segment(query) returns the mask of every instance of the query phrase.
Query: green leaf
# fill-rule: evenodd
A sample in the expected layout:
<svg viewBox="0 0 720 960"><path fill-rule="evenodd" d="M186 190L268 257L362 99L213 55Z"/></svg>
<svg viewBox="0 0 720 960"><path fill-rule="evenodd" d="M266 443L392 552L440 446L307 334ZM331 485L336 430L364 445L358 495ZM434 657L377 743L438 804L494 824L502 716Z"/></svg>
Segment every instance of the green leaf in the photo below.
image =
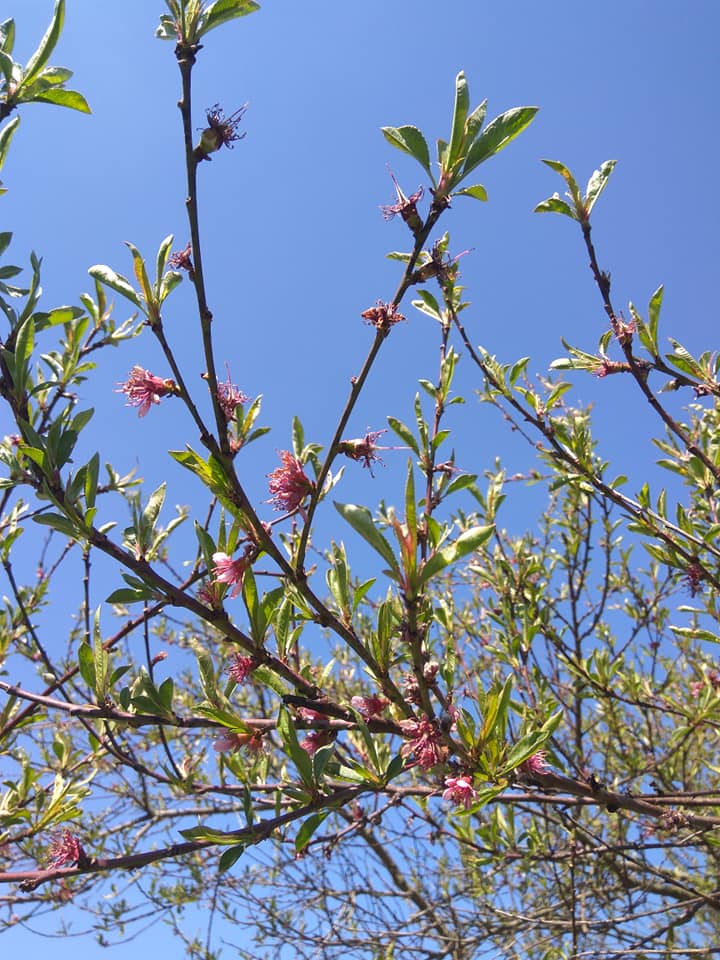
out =
<svg viewBox="0 0 720 960"><path fill-rule="evenodd" d="M18 93L25 87L30 85L34 81L48 61L59 39L63 27L65 11L65 0L56 0L51 22L37 49L26 65L24 78L18 89Z"/></svg>
<svg viewBox="0 0 720 960"><path fill-rule="evenodd" d="M13 19L7 19L0 24L0 50L8 55L12 54L15 38L15 24Z"/></svg>
<svg viewBox="0 0 720 960"><path fill-rule="evenodd" d="M351 504L343 504L335 502L335 507L341 515L385 561L397 577L400 573L397 560L389 543L378 529L369 511L364 507Z"/></svg>
<svg viewBox="0 0 720 960"><path fill-rule="evenodd" d="M393 417L387 416L387 422L391 428L419 458L420 454L419 447L416 439L408 427L401 421Z"/></svg>
<svg viewBox="0 0 720 960"><path fill-rule="evenodd" d="M218 26L233 19L250 14L260 9L260 5L254 0L214 0L206 9L200 18L198 26L198 38Z"/></svg>
<svg viewBox="0 0 720 960"><path fill-rule="evenodd" d="M145 313L147 312L143 303L135 290L126 278L105 265L92 265L88 270L89 275L108 286L123 296Z"/></svg>
<svg viewBox="0 0 720 960"><path fill-rule="evenodd" d="M567 202L561 199L557 193L551 197L541 202L534 208L534 212L550 212L564 215L576 220L578 219L577 215Z"/></svg>
<svg viewBox="0 0 720 960"><path fill-rule="evenodd" d="M34 516L33 519L36 523L49 526L66 536L75 541L79 539L77 528L72 522L62 515L51 513L42 513Z"/></svg>
<svg viewBox="0 0 720 960"><path fill-rule="evenodd" d="M53 104L76 110L88 114L92 113L89 105L83 95L76 91L63 89L50 89L27 98L28 102L41 102Z"/></svg>
<svg viewBox="0 0 720 960"><path fill-rule="evenodd" d="M488 196L486 188L479 184L473 186L462 188L454 191L453 196L468 196L481 201L488 201Z"/></svg>
<svg viewBox="0 0 720 960"><path fill-rule="evenodd" d="M451 564L474 551L491 537L494 531L494 526L478 526L466 531L452 543L432 554L422 568L420 572L421 583L425 583L434 576Z"/></svg>
<svg viewBox="0 0 720 960"><path fill-rule="evenodd" d="M445 169L450 170L461 157L465 143L465 129L469 106L469 87L463 71L456 76L455 99L450 141L443 165Z"/></svg>
<svg viewBox="0 0 720 960"><path fill-rule="evenodd" d="M579 219L583 212L584 207L583 198L576 180L565 165L558 161L543 158L542 162L561 175L568 186L569 192L575 208L576 219Z"/></svg>
<svg viewBox="0 0 720 960"><path fill-rule="evenodd" d="M604 162L599 169L594 171L588 182L585 197L585 216L589 216L599 196L605 188L617 161L613 160L609 160Z"/></svg>
<svg viewBox="0 0 720 960"><path fill-rule="evenodd" d="M239 846L234 846L224 851L219 860L218 865L220 872L224 872L231 868L243 854L245 850L245 845L237 845Z"/></svg>
<svg viewBox="0 0 720 960"><path fill-rule="evenodd" d="M0 171L4 164L12 137L20 123L20 117L16 116L4 126L0 132Z"/></svg>
<svg viewBox="0 0 720 960"><path fill-rule="evenodd" d="M414 157L421 165L435 183L431 168L429 149L423 134L416 126L406 125L398 128L389 126L381 128L383 135L389 143L398 149Z"/></svg>
<svg viewBox="0 0 720 960"><path fill-rule="evenodd" d="M496 117L483 131L469 150L463 168L463 176L467 175L471 170L503 149L523 131L532 121L539 108L535 107L517 107L509 110Z"/></svg>
<svg viewBox="0 0 720 960"><path fill-rule="evenodd" d="M306 847L312 836L329 814L330 810L325 810L320 812L310 815L302 824L295 838L295 844L296 852L299 853Z"/></svg>
<svg viewBox="0 0 720 960"><path fill-rule="evenodd" d="M312 761L309 755L299 744L294 724L287 709L281 705L278 717L277 730L296 767L304 785L311 791L315 789Z"/></svg>

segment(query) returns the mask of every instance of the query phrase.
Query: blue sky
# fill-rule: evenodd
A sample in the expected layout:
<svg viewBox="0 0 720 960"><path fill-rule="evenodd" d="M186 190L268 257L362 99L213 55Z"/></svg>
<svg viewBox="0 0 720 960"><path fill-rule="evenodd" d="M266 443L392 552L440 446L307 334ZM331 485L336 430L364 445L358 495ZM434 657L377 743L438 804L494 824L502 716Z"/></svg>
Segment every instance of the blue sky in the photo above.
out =
<svg viewBox="0 0 720 960"><path fill-rule="evenodd" d="M561 159L584 182L596 166L611 157L619 163L596 211L594 235L601 265L612 272L614 300L625 309L631 299L643 313L657 285L665 283L664 329L694 351L717 346L718 193L717 48L720 8L714 1L616 0L603 4L486 0L366 0L362 5L325 0L261 0L262 11L209 34L195 70L196 127L203 123L203 109L218 102L229 112L249 101L243 127L248 137L200 169L205 258L220 359L247 393L265 395L263 421L273 433L250 450L240 472L256 499L267 497L266 476L290 441L291 417L300 415L309 440L325 443L372 336L360 312L392 294L399 274L386 252L410 247L403 223L384 223L378 207L393 200L388 163L408 193L424 182L420 168L386 144L379 127L415 123L432 143L449 129L455 74L464 69L474 105L487 96L490 117L513 105L534 104L542 108L529 131L479 171L491 202L458 199L445 219L455 254L470 248L461 269L472 307L463 317L474 341L507 362L528 353L538 373L563 352L560 337L592 350L606 325L578 232L567 219L532 214L533 206L562 186L539 158ZM44 257L45 307L77 302L79 292L93 289L86 268L98 262L130 274L129 239L151 259L164 236L174 232L178 249L186 243L178 73L171 44L154 39L161 0L69 0L65 31L52 62L75 70L71 85L86 94L94 113L89 117L38 104L26 107L3 173L2 228L15 232L8 261L25 264L30 248ZM191 503L198 492L191 478L170 467L164 451L198 441L167 403L140 421L113 389L136 362L166 376L159 350L147 336L102 359L87 396L97 411L92 442L124 472L138 462L150 485L169 479L169 503ZM437 344L432 322L406 306L407 323L394 328L348 433L382 428L387 415L410 419L417 378L436 375ZM621 382L579 377L576 397L595 404L598 431L620 471L641 483L652 464L649 415ZM457 386L469 402L458 415L458 463L480 473L500 455L513 472L533 465L528 449L514 442L494 411L476 405L474 372L462 361ZM199 344L188 283L169 300L164 321L181 358L200 379ZM16 56L27 60L50 18L52 0L8 0L0 17L14 16L18 30ZM389 453L375 481L355 467L339 499L400 499L391 482L406 455ZM3 950L33 946L27 934L17 929L3 935ZM58 959L79 949L62 941L51 948ZM133 944L114 953L121 958L138 949ZM83 957L100 951L88 944ZM118 301L118 320L128 314Z"/></svg>

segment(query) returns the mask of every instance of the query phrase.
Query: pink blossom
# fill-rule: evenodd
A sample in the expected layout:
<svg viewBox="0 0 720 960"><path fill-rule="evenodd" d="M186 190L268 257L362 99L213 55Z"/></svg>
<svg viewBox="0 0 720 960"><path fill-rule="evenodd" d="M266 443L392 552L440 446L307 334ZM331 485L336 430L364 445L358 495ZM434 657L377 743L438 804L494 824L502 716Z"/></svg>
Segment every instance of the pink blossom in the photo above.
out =
<svg viewBox="0 0 720 960"><path fill-rule="evenodd" d="M214 741L213 747L216 752L234 752L245 747L250 754L256 755L263 752L264 748L262 731L241 733L227 732L223 735Z"/></svg>
<svg viewBox="0 0 720 960"><path fill-rule="evenodd" d="M470 808L477 797L477 793L472 786L472 779L469 775L459 777L449 777L445 779L445 789L442 795L443 799L449 800L458 805L463 805L466 810Z"/></svg>
<svg viewBox="0 0 720 960"><path fill-rule="evenodd" d="M168 265L177 269L184 269L192 276L194 272L192 261L192 247L189 241L183 250L174 252L168 259Z"/></svg>
<svg viewBox="0 0 720 960"><path fill-rule="evenodd" d="M319 720L327 721L327 715L324 714L306 707L296 707L296 713L299 718L308 722Z"/></svg>
<svg viewBox="0 0 720 960"><path fill-rule="evenodd" d="M138 407L139 416L144 417L150 409L153 404L159 404L162 397L169 395L176 395L179 391L174 381L170 379L162 379L137 365L132 368L127 382L118 384L118 392L124 392L128 397L128 405Z"/></svg>
<svg viewBox="0 0 720 960"><path fill-rule="evenodd" d="M235 661L228 671L231 678L238 683L242 683L257 665L253 657L246 657L236 654Z"/></svg>
<svg viewBox="0 0 720 960"><path fill-rule="evenodd" d="M280 451L279 455L283 465L268 475L271 500L277 510L288 512L293 512L299 508L305 498L312 490L314 485L304 473L302 463L288 451Z"/></svg>
<svg viewBox="0 0 720 960"><path fill-rule="evenodd" d="M405 196L392 172L390 174L394 184L398 201L394 204L380 206L385 220L392 220L398 213L409 226L413 233L417 233L422 227L422 221L417 211L416 205L423 195L423 186L419 187L417 191L409 197Z"/></svg>
<svg viewBox="0 0 720 960"><path fill-rule="evenodd" d="M546 762L546 751L538 751L522 763L519 768L525 774L531 776L538 774L544 774L550 772L550 768Z"/></svg>
<svg viewBox="0 0 720 960"><path fill-rule="evenodd" d="M223 552L215 552L212 558L215 571L215 582L233 585L235 586L230 595L232 599L240 593L242 586L243 576L249 565L249 560L245 555L234 560L227 554Z"/></svg>
<svg viewBox="0 0 720 960"><path fill-rule="evenodd" d="M77 836L67 829L63 829L61 833L53 837L50 849L50 864L51 868L61 867L67 865L79 864L86 859L86 855L82 846Z"/></svg>
<svg viewBox="0 0 720 960"><path fill-rule="evenodd" d="M445 760L449 751L442 741L441 736L434 723L428 717L424 716L418 721L405 721L402 725L405 733L410 739L401 749L401 756L406 757L412 754L416 762L424 769L429 769Z"/></svg>
<svg viewBox="0 0 720 960"><path fill-rule="evenodd" d="M381 714L389 704L388 700L380 696L371 696L367 697L359 696L353 696L350 701L353 708L359 712L364 720L368 720L377 715Z"/></svg>
<svg viewBox="0 0 720 960"><path fill-rule="evenodd" d="M329 731L323 730L318 731L310 731L300 742L300 747L306 751L312 757L319 748L330 742L331 736Z"/></svg>

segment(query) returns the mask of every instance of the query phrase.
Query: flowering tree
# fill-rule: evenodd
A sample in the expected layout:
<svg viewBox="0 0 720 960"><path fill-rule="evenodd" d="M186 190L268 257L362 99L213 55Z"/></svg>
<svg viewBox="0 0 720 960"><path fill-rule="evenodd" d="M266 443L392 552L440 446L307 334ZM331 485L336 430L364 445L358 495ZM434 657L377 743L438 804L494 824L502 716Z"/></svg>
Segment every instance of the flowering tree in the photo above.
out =
<svg viewBox="0 0 720 960"><path fill-rule="evenodd" d="M474 171L510 144L534 119L535 107L512 108L486 123L486 104L472 108L467 79L458 74L450 131L434 158L417 126L385 127L386 140L418 162L426 184L383 209L403 223L409 249L392 255L399 269L396 290L363 311L370 344L328 440L307 440L299 418L267 479L268 499L255 503L241 478L246 448L268 432L258 424L262 405L220 372L203 260L198 184L214 155L241 139L243 114L211 106L198 139L192 103L193 71L209 31L259 8L253 0L168 0L157 35L173 42L180 76L189 242L175 252L168 236L151 268L131 243L132 280L103 264L89 268L96 289L77 306L40 310L40 262L32 256L27 287L11 285L19 267L0 267L0 303L7 322L0 361L0 394L14 426L2 444L0 555L7 584L0 636L0 754L5 791L0 802L0 867L6 928L42 911L85 908L105 934L142 918L148 899L186 938L190 955L211 957L214 949L187 936L180 919L184 905L198 902L250 931L240 956L276 956L289 943L297 956L427 957L555 957L697 954L720 939L717 849L720 803L714 758L720 719L720 678L709 646L718 640L720 445L718 359L708 352L695 359L676 339L664 354L659 333L662 288L645 311L620 312L591 235L591 213L614 168L602 163L583 190L563 163L545 161L565 187L536 208L572 220L587 253L606 327L596 348L572 345L538 386L525 358L504 364L472 342L457 259L443 226L455 197L487 199ZM150 492L82 448L91 413L82 397L101 350L122 344L133 352L130 373L118 389L141 418L170 403L196 440L168 457L198 480L194 554L184 554L175 533L188 515L164 518L165 484ZM668 493L645 486L631 496L595 447L590 413L569 400L572 372L629 381L657 416L661 464L678 478ZM435 320L439 368L421 383L412 425L388 415L387 428L347 435L384 344L413 308ZM0 167L28 101L88 110L82 95L65 87L71 71L47 65L63 25L64 0L56 0L52 24L27 65L13 61L14 21L0 24ZM475 368L480 396L529 442L533 460L525 477L508 478L498 463L457 463L449 443L459 356ZM387 449L406 451L406 477L375 509L343 500L343 467L372 470ZM205 377L191 385L165 322L183 276L194 290ZM512 478L542 485L548 499L537 529L517 536L503 527ZM67 586L63 570L76 556L82 569L75 624L61 645L49 611ZM137 336L155 338L166 360L163 371L145 369ZM336 517L334 540L318 540L319 517ZM132 305L134 319L117 323L111 298ZM93 569L104 557L113 573L108 589ZM161 679L169 649L175 669Z"/></svg>

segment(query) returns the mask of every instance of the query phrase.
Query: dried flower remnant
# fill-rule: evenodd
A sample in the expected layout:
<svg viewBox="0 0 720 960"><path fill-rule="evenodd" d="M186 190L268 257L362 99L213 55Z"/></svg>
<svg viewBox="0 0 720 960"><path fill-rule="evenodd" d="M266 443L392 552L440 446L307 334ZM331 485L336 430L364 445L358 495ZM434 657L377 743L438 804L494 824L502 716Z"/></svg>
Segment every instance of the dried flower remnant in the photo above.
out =
<svg viewBox="0 0 720 960"><path fill-rule="evenodd" d="M338 446L338 452L357 462L363 461L363 466L369 469L372 476L372 463L377 462L382 462L376 451L380 449L388 449L377 447L377 439L388 430L383 429L379 431L367 431L365 437L341 441Z"/></svg>
<svg viewBox="0 0 720 960"><path fill-rule="evenodd" d="M459 777L449 777L445 779L445 789L442 795L443 799L448 800L458 805L464 806L466 810L470 809L477 797L477 793L472 785L472 779L469 775Z"/></svg>
<svg viewBox="0 0 720 960"><path fill-rule="evenodd" d="M686 573L684 579L684 584L690 593L691 597L695 597L701 588L701 583L704 577L703 571L700 565L696 562L691 562L686 569Z"/></svg>
<svg viewBox="0 0 720 960"><path fill-rule="evenodd" d="M387 336L392 326L400 322L405 320L405 317L397 311L397 306L393 303L386 304L378 299L376 306L362 312L361 315L366 322L376 327L377 330Z"/></svg>
<svg viewBox="0 0 720 960"><path fill-rule="evenodd" d="M410 739L401 749L401 756L406 757L412 754L417 764L425 770L445 761L448 754L448 749L442 742L441 736L435 724L427 717L423 717L418 721L406 721L402 724L405 735Z"/></svg>
<svg viewBox="0 0 720 960"><path fill-rule="evenodd" d="M234 586L230 595L232 599L240 593L244 574L250 564L250 558L246 554L234 560L227 554L223 552L215 552L212 557L215 573L215 582Z"/></svg>
<svg viewBox="0 0 720 960"><path fill-rule="evenodd" d="M290 513L299 509L304 499L312 492L314 485L304 473L302 464L290 451L280 451L279 455L283 465L268 475L271 496L270 501L274 506L278 510Z"/></svg>
<svg viewBox="0 0 720 960"><path fill-rule="evenodd" d="M351 697L351 706L361 714L362 718L366 721L381 714L389 704L388 700L381 696L373 695L368 697L358 696Z"/></svg>
<svg viewBox="0 0 720 960"><path fill-rule="evenodd" d="M423 188L419 187L417 191L409 197L405 196L394 175L391 171L390 175L396 190L397 203L389 205L381 205L381 209L384 219L389 221L399 214L415 236L419 233L423 225L422 220L417 211L417 203L423 196Z"/></svg>
<svg viewBox="0 0 720 960"><path fill-rule="evenodd" d="M50 863L50 868L56 868L68 865L82 864L87 858L85 852L77 836L65 828L62 832L53 837L49 853Z"/></svg>
<svg viewBox="0 0 720 960"><path fill-rule="evenodd" d="M233 421L236 408L241 405L249 401L250 398L241 391L236 385L232 383L228 372L227 381L217 383L217 399L227 422Z"/></svg>
<svg viewBox="0 0 720 960"><path fill-rule="evenodd" d="M622 362L614 361L604 358L600 364L592 370L593 375L601 379L613 374L624 372L629 372L631 369L629 364Z"/></svg>
<svg viewBox="0 0 720 960"><path fill-rule="evenodd" d="M519 770L526 775L531 777L535 775L549 773L550 769L546 761L546 751L538 751L532 755L519 766Z"/></svg>
<svg viewBox="0 0 720 960"><path fill-rule="evenodd" d="M209 154L218 151L223 145L231 149L234 142L243 138L246 133L238 134L237 129L247 109L248 103L242 106L231 115L227 117L218 103L206 111L207 126L202 132L199 144L195 149L195 157L198 161L211 159Z"/></svg>
<svg viewBox="0 0 720 960"><path fill-rule="evenodd" d="M137 365L132 368L127 381L119 383L117 392L125 393L128 398L128 406L138 407L138 415L143 418L148 412L153 404L159 404L161 399L167 395L179 395L179 388L172 379L163 379Z"/></svg>
<svg viewBox="0 0 720 960"><path fill-rule="evenodd" d="M192 261L192 247L190 241L182 251L177 251L170 256L168 260L168 265L176 269L186 270L192 279L194 273L194 269Z"/></svg>
<svg viewBox="0 0 720 960"><path fill-rule="evenodd" d="M258 665L253 657L245 657L236 653L234 662L230 667L228 671L230 677L238 683L243 683L248 676L255 668Z"/></svg>

